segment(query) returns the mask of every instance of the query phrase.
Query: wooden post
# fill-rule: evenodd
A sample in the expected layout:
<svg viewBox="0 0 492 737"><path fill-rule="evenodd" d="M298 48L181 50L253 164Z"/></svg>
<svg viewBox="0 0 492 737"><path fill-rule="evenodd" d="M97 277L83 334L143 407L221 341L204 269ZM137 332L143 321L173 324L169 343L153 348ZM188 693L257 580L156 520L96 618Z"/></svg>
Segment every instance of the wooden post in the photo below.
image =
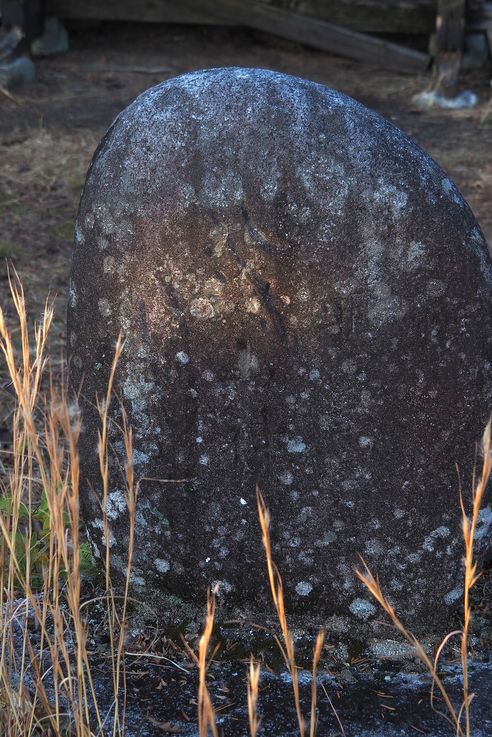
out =
<svg viewBox="0 0 492 737"><path fill-rule="evenodd" d="M466 0L438 0L437 9L436 30L435 41L437 53L444 52L448 53L453 52L462 53L464 44L465 18Z"/></svg>
<svg viewBox="0 0 492 737"><path fill-rule="evenodd" d="M466 0L438 0L437 8L436 31L431 41L431 52L434 57L434 90L449 90L455 86L459 74L464 46L465 24Z"/></svg>

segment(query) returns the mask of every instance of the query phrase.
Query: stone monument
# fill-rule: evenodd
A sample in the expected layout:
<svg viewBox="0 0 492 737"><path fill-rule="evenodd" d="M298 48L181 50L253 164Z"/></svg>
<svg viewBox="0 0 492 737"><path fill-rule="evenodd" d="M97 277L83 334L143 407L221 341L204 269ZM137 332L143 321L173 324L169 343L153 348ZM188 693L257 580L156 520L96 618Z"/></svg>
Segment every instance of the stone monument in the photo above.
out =
<svg viewBox="0 0 492 737"><path fill-rule="evenodd" d="M83 419L81 447L81 506L95 550L103 549L95 396L105 391L116 339L121 331L126 341L115 382L134 430L134 467L139 484L133 593L179 621L202 609L206 587L219 580L222 611L260 618L272 612L256 511L255 488L258 483L271 510L273 553L283 577L288 610L297 620L365 637L376 631L381 615L353 574L361 553L404 619L419 635L448 631L450 614L460 603L462 547L456 463L465 489L469 488L476 447L491 408L491 266L484 238L468 205L440 167L400 130L353 99L315 83L265 70L229 68L190 73L167 81L145 92L118 116L101 143L90 166L77 220L69 306L70 382L79 392ZM112 407L112 441L120 462L112 465L108 509L114 565L124 571L128 532L121 467L125 456L117 427L118 402ZM492 510L482 513L479 532L485 550Z"/></svg>

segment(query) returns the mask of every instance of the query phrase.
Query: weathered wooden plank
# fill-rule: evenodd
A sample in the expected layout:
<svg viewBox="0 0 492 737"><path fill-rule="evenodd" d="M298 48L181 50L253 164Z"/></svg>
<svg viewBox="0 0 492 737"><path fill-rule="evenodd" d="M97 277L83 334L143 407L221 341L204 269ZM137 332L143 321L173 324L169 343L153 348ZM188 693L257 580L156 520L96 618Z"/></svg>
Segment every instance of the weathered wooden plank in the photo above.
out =
<svg viewBox="0 0 492 737"><path fill-rule="evenodd" d="M269 4L338 25L342 25L355 31L377 33L392 33L399 34L426 35L433 31L435 27L437 0L271 0Z"/></svg>
<svg viewBox="0 0 492 737"><path fill-rule="evenodd" d="M430 57L426 54L370 36L357 33L351 30L254 0L201 0L201 7L205 10L209 9L221 17L228 19L235 18L238 23L271 33L333 53L357 60L367 62L390 69L410 73L424 72L430 65ZM181 0L182 5L189 7L194 0Z"/></svg>
<svg viewBox="0 0 492 737"><path fill-rule="evenodd" d="M201 9L201 3L197 2L185 7L173 0L45 0L46 13L55 15L63 19L129 21L163 23L186 23L207 24L219 22L213 13ZM225 21L221 22L225 24L232 24Z"/></svg>
<svg viewBox="0 0 492 737"><path fill-rule="evenodd" d="M428 34L434 31L437 0L270 0L270 5L328 22L345 26L355 31L376 33L419 34ZM193 0L185 6L173 0L45 0L47 12L65 19L87 19L154 22L185 23L217 23L217 17L210 6L205 10L202 0ZM233 19L221 22L229 24L237 22Z"/></svg>

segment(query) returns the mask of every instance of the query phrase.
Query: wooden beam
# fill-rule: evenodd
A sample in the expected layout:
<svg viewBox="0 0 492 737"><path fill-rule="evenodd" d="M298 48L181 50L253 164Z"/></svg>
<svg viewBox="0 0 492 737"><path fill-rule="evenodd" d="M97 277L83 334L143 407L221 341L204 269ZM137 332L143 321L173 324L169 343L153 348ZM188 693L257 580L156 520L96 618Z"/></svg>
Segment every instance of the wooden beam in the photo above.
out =
<svg viewBox="0 0 492 737"><path fill-rule="evenodd" d="M341 25L352 30L362 32L419 35L427 35L434 31L437 0L270 0L269 4L274 6L337 25Z"/></svg>
<svg viewBox="0 0 492 737"><path fill-rule="evenodd" d="M46 15L54 15L65 20L93 20L126 21L160 23L216 24L220 22L215 15L209 11L202 11L200 2L195 2L186 7L182 6L174 0L45 0ZM234 24L234 21L230 22L222 21L223 24Z"/></svg>
<svg viewBox="0 0 492 737"><path fill-rule="evenodd" d="M431 60L429 55L374 37L354 32L342 27L255 0L201 0L200 5L203 10L213 12L221 18L230 20L235 19L237 23L284 37L325 51L393 70L412 74L427 71ZM192 7L195 0L179 0L184 7Z"/></svg>
<svg viewBox="0 0 492 737"><path fill-rule="evenodd" d="M408 35L428 35L435 30L435 21L437 0L270 0L269 4L282 10L287 10L334 24L343 26L358 32L405 34ZM210 5L206 11L202 0L193 0L185 6L174 0L45 0L46 12L64 19L79 19L179 23L216 23L239 24L233 19L220 21Z"/></svg>

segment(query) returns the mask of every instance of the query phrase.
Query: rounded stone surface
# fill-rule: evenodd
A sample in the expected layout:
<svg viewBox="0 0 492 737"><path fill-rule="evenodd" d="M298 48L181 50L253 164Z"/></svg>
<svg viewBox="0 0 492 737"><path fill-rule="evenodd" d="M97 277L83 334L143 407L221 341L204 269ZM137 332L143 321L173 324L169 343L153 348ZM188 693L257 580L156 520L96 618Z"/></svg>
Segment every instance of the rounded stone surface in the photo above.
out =
<svg viewBox="0 0 492 737"><path fill-rule="evenodd" d="M69 313L70 381L80 394L84 420L81 447L83 513L96 548L102 546L95 395L105 390L116 338L121 331L127 341L115 380L134 429L134 465L139 488L133 584L137 596L178 606L202 605L206 586L220 580L223 607L256 614L271 612L256 510L255 487L259 483L272 514L273 553L284 580L288 610L313 623L334 615L352 618L354 631L368 631L381 616L352 573L360 552L379 577L395 606L418 633L448 630L448 614L459 601L461 542L455 463L467 488L476 446L490 409L491 268L483 235L461 194L434 161L398 129L351 98L312 82L258 69L216 69L184 75L147 90L119 115L98 148L89 171L77 221ZM110 515L115 566L124 569L128 530L122 499L124 452L115 421L110 435L120 461L111 467ZM479 523L482 545L486 544L492 513L487 507ZM114 421L120 419L116 402L111 411Z"/></svg>

